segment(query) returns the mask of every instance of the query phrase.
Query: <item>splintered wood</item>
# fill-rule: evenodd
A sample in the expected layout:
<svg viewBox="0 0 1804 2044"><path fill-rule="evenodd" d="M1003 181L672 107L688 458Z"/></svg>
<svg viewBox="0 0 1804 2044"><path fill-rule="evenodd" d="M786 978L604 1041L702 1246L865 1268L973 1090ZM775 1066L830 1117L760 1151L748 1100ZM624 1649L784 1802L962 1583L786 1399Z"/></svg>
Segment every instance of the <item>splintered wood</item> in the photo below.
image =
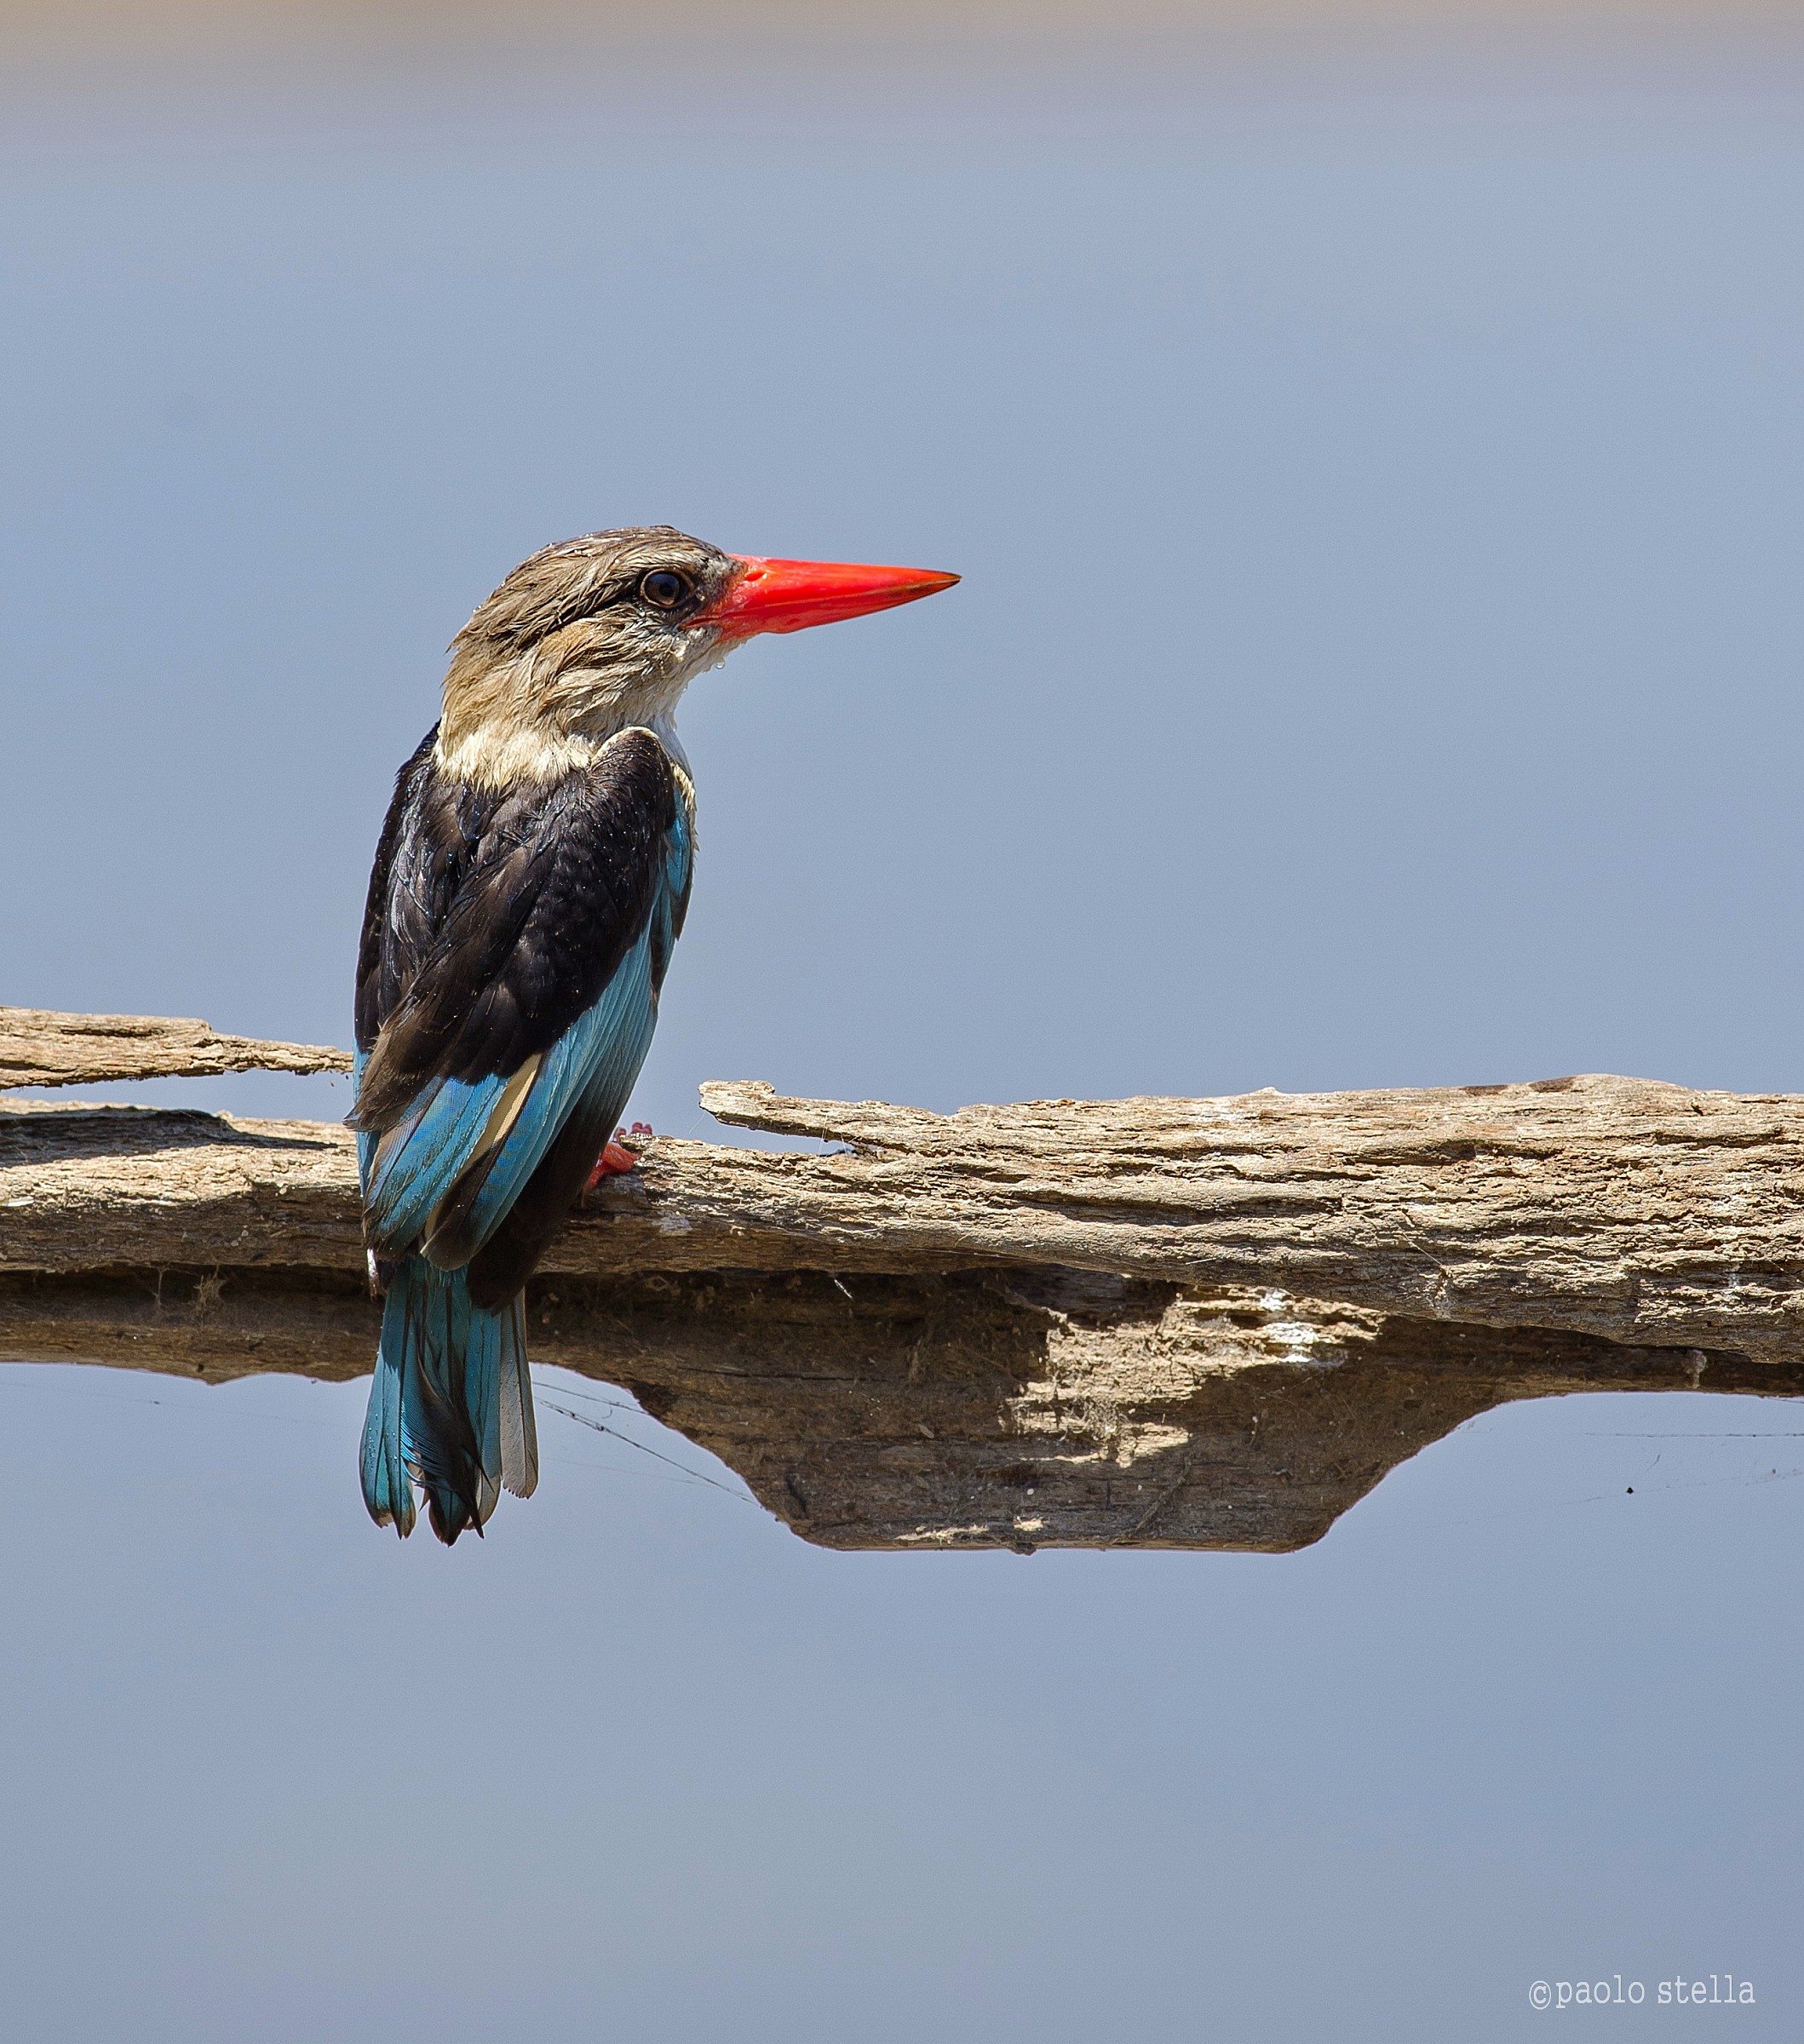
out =
<svg viewBox="0 0 1804 2044"><path fill-rule="evenodd" d="M722 1122L844 1145L824 1156L661 1140L573 1220L528 1294L534 1358L625 1386L655 1415L721 1457L804 1538L836 1547L1146 1546L1286 1549L1312 1542L1397 1462L1477 1412L1508 1399L1612 1387L1804 1392L1804 1100L1705 1093L1629 1078L1587 1077L1464 1089L981 1106L945 1116L890 1105L787 1100L757 1084L707 1086L703 1101ZM353 1141L342 1128L141 1110L19 1105L0 1112L0 1358L99 1361L227 1377L273 1369L345 1378L369 1369L378 1313L365 1287Z"/></svg>
<svg viewBox="0 0 1804 2044"><path fill-rule="evenodd" d="M88 1015L0 1007L0 1088L92 1084L158 1077L204 1077L258 1069L305 1074L351 1070L349 1054L330 1047L302 1046L218 1034L200 1020L129 1016Z"/></svg>

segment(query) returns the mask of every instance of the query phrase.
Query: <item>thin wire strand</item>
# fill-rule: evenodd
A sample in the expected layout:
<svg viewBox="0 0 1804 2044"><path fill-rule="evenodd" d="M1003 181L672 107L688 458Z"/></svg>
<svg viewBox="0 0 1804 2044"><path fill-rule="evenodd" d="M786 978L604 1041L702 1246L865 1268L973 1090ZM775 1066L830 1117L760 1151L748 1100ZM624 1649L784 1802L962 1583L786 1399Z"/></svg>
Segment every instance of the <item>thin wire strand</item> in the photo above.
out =
<svg viewBox="0 0 1804 2044"><path fill-rule="evenodd" d="M633 1413L645 1417L644 1409L635 1402L629 1399L608 1398L560 1385L557 1388L560 1396L577 1398L588 1403L600 1405L612 1410Z"/></svg>
<svg viewBox="0 0 1804 2044"><path fill-rule="evenodd" d="M723 1483L663 1453L599 1420L545 1398L541 1402L548 1408L585 1427L620 1441L676 1470L690 1480L712 1487L739 1501L756 1502L748 1493Z"/></svg>

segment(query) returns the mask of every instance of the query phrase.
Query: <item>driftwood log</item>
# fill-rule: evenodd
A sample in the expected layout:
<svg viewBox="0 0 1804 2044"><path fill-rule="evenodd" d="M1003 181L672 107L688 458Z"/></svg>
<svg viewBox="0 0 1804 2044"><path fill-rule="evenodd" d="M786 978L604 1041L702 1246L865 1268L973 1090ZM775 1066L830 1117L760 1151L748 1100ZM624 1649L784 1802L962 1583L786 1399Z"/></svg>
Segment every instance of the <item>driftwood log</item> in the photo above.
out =
<svg viewBox="0 0 1804 2044"><path fill-rule="evenodd" d="M1288 1549L1313 1542L1392 1467L1474 1415L1507 1400L1615 1387L1804 1393L1804 1098L1741 1096L1594 1076L1468 1089L981 1106L954 1113L782 1099L761 1084L707 1086L703 1103L727 1123L844 1145L824 1156L660 1140L572 1223L528 1296L535 1358L626 1387L652 1414L723 1458L801 1536L831 1547L1143 1546ZM344 1379L369 1369L378 1316L365 1281L352 1137L334 1125L22 1102L0 1111L0 1359L104 1362L225 1379L270 1369Z"/></svg>

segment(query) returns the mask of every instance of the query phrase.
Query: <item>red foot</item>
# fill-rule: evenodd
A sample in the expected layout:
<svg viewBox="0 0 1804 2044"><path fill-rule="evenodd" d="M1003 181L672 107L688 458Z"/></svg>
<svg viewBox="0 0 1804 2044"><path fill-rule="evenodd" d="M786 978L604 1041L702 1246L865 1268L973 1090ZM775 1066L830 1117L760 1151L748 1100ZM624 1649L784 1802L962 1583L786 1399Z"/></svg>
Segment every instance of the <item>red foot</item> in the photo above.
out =
<svg viewBox="0 0 1804 2044"><path fill-rule="evenodd" d="M585 1197L608 1177L628 1173L636 1168L640 1160L639 1152L652 1140L653 1131L649 1124L635 1121L629 1132L623 1128L617 1128L615 1137L605 1145L583 1190Z"/></svg>

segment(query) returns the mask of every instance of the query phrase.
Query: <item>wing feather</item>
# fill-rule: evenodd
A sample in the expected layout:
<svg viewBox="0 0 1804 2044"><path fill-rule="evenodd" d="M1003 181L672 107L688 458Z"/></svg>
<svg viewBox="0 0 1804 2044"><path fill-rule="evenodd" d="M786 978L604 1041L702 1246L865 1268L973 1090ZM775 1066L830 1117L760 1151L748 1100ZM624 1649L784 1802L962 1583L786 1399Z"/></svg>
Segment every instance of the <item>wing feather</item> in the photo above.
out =
<svg viewBox="0 0 1804 2044"><path fill-rule="evenodd" d="M466 1264L485 1245L573 1115L589 1096L597 1100L610 1127L623 1108L649 1046L658 1013L650 975L649 931L643 933L595 1003L565 1035L543 1061L527 1099L504 1143L488 1163L472 1198L462 1204L455 1218L437 1227L423 1244L424 1254L444 1268Z"/></svg>
<svg viewBox="0 0 1804 2044"><path fill-rule="evenodd" d="M688 821L669 759L652 733L635 729L612 739L592 768L505 799L449 791L429 760L405 768L383 841L395 955L359 959L359 1087L353 1117L365 1163L366 1236L379 1255L393 1259L421 1250L442 1268L458 1267L482 1249L575 1117L613 1125L646 1053L656 1017L656 990L673 936L673 849L678 849L687 889ZM508 1421L515 1450L494 1464L530 1480L529 1438ZM464 869L451 874L457 835L445 818L462 817ZM436 930L422 931L417 909L438 903Z"/></svg>

